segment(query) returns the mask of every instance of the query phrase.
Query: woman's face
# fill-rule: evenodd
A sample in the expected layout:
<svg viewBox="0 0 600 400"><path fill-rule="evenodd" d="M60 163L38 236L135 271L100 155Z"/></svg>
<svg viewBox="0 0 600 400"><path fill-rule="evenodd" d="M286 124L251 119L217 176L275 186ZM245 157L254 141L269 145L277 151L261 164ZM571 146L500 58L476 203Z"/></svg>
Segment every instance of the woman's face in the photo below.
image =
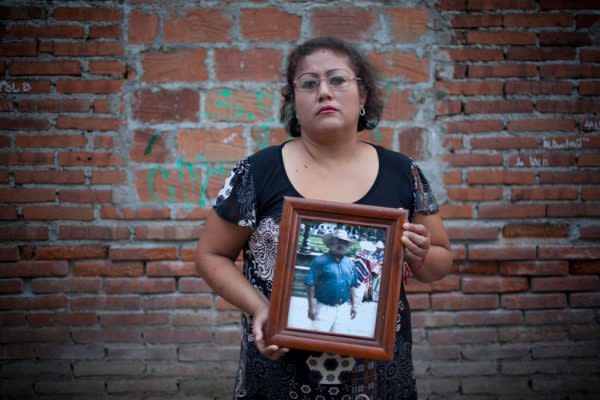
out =
<svg viewBox="0 0 600 400"><path fill-rule="evenodd" d="M317 134L340 131L356 133L360 109L365 99L361 97L355 73L351 67L347 56L338 54L326 49L320 49L306 57L300 62L295 75L295 110L300 123L302 134ZM350 79L347 87L338 84L344 78Z"/></svg>

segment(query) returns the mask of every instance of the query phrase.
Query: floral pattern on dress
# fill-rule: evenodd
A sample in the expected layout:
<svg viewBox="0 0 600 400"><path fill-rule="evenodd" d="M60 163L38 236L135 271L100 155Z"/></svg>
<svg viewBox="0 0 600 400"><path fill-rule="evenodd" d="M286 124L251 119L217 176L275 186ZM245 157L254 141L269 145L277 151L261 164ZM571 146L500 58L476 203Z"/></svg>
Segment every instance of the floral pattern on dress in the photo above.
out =
<svg viewBox="0 0 600 400"><path fill-rule="evenodd" d="M269 290L263 293L268 296L271 290L278 245L279 231L279 224L271 218L265 218L260 221L257 227L252 233L248 243L248 249L246 255L251 257L251 263L249 263L246 273L246 277L254 280L257 284L258 288L265 287ZM257 283L260 279L260 284Z"/></svg>

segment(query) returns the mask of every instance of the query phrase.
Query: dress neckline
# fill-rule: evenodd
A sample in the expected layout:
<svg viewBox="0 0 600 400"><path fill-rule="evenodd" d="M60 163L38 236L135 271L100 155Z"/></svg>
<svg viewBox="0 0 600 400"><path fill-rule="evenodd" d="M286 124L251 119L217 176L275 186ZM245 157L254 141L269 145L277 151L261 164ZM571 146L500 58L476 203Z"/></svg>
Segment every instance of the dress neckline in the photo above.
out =
<svg viewBox="0 0 600 400"><path fill-rule="evenodd" d="M378 164L378 168L375 180L367 192L355 201L347 203L349 204L360 204L373 192L375 188L378 184L381 178L382 171L381 160L380 147L367 142L361 141L371 146L375 149L377 156ZM296 197L305 198L295 187L291 181L285 167L283 160L283 150L285 145L295 139L291 139L293 140L288 140L279 145L278 160L284 176L287 183L294 193Z"/></svg>

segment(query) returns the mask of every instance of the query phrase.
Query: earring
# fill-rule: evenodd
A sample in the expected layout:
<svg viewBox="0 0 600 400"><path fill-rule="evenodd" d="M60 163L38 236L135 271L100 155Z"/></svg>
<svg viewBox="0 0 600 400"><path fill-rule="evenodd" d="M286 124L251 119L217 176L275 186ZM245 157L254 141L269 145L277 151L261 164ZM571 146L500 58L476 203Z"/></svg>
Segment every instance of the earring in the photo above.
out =
<svg viewBox="0 0 600 400"><path fill-rule="evenodd" d="M299 118L298 117L296 113L295 115L297 122L298 126L300 126Z"/></svg>
<svg viewBox="0 0 600 400"><path fill-rule="evenodd" d="M364 116L366 113L364 106L365 105L361 105L360 114L360 116Z"/></svg>

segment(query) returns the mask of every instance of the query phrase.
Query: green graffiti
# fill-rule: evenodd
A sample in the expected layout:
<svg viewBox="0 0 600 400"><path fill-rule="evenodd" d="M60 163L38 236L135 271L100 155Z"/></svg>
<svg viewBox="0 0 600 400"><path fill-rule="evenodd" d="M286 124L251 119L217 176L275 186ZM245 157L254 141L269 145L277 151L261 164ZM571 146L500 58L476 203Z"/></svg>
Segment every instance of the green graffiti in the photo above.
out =
<svg viewBox="0 0 600 400"><path fill-rule="evenodd" d="M225 167L223 162L220 162L214 165L207 161L204 155L201 154L196 157L197 162L204 166L206 173L206 177L202 180L201 185L200 195L198 204L202 207L207 207L209 204L206 194L207 189L210 179L215 176L221 174L226 174L230 171Z"/></svg>
<svg viewBox="0 0 600 400"><path fill-rule="evenodd" d="M160 137L160 133L154 133L150 139L144 151L144 155L146 156L150 154L154 145Z"/></svg>
<svg viewBox="0 0 600 400"><path fill-rule="evenodd" d="M165 201L162 200L154 188L155 187L154 178L156 172L160 170L163 178L165 181L169 179L169 172L160 165L154 165L150 170L148 178L149 180L149 188L151 197L158 201L162 203L173 203L175 195L175 188L171 185L168 186L169 190L169 198Z"/></svg>

